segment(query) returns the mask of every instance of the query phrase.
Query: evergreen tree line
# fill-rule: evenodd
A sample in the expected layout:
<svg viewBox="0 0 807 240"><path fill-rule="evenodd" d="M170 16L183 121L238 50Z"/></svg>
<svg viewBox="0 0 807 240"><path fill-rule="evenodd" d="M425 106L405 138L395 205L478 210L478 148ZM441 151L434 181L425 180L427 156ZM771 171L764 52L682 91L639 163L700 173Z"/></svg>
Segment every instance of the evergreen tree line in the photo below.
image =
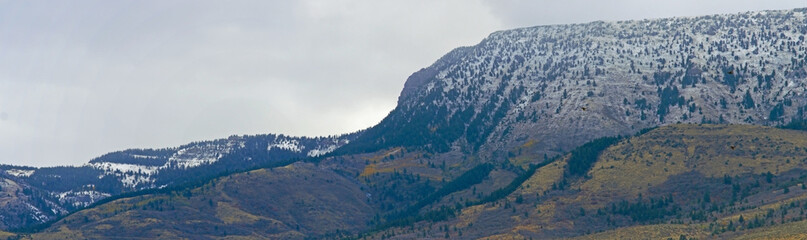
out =
<svg viewBox="0 0 807 240"><path fill-rule="evenodd" d="M417 222L423 221L436 222L445 220L451 218L456 217L457 213L466 206L471 206L493 202L500 200L506 197L512 193L527 180L535 174L538 169L556 161L559 157L556 157L537 164L531 164L527 171L513 179L507 186L497 189L490 194L475 202L470 201L466 202L465 206L459 203L454 204L454 206L442 206L437 209L428 211L419 215L411 210L408 212L414 214L405 215L393 220L377 226L368 232L359 235L360 237L384 230L393 227L408 226ZM480 176L477 174L485 171L489 172L494 168L491 163L482 164L467 172L462 176ZM468 185L459 183L469 183L472 178L468 177L467 180L460 181L451 189L464 186L464 188L455 190L458 191L472 186L480 182ZM438 199L432 201L440 200Z"/></svg>
<svg viewBox="0 0 807 240"><path fill-rule="evenodd" d="M483 163L467 171L458 177L447 183L443 187L428 195L411 206L407 207L405 210L392 214L388 219L394 220L414 215L422 208L439 200L445 196L458 191L466 189L483 181L495 167L490 163Z"/></svg>
<svg viewBox="0 0 807 240"><path fill-rule="evenodd" d="M613 203L609 206L605 208L605 212L613 214L623 215L630 217L633 221L641 223L647 223L659 219L678 214L680 207L674 205L673 198L671 194L667 196L659 198L660 199L651 198L646 201L642 199L641 194L636 201L632 203L626 200L621 201L617 203Z"/></svg>
<svg viewBox="0 0 807 240"><path fill-rule="evenodd" d="M600 154L606 149L621 140L623 138L618 136L619 137L605 137L593 140L577 148L570 152L570 156L568 161L567 176L581 176L586 174L597 160Z"/></svg>

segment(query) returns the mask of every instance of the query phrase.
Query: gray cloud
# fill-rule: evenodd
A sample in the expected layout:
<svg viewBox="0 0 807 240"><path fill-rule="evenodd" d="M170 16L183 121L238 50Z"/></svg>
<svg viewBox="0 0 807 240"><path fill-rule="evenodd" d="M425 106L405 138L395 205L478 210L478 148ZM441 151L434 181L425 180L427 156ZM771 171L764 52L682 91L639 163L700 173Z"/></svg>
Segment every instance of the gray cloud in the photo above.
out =
<svg viewBox="0 0 807 240"><path fill-rule="evenodd" d="M0 2L0 112L7 113L6 121L0 121L0 163L39 166L80 164L106 152L134 147L168 147L193 141L224 137L234 134L278 133L313 136L346 133L369 127L379 121L392 109L405 79L409 74L427 65L454 47L474 44L500 26L481 2L453 0L449 1L289 1L156 1Z"/></svg>
<svg viewBox="0 0 807 240"><path fill-rule="evenodd" d="M761 9L798 7L804 1L670 1L658 4L635 0L611 1L531 1L451 0L373 1L367 0L181 1L0 1L0 164L45 166L81 164L106 152L136 147L165 147L237 134L277 133L314 136L345 133L369 127L381 120L393 107L408 74L428 65L454 47L476 44L493 31L526 26L577 22L733 12Z"/></svg>

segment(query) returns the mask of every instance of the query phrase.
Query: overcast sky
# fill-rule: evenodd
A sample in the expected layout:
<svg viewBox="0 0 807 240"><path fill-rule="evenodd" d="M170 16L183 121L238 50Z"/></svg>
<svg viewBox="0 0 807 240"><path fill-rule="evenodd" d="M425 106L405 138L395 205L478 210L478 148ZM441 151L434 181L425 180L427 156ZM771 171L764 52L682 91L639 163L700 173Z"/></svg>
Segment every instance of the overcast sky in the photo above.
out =
<svg viewBox="0 0 807 240"><path fill-rule="evenodd" d="M220 138L235 134L280 133L290 135L319 136L346 133L369 127L380 121L394 107L405 80L410 74L428 65L455 47L476 44L493 31L528 26L608 20L621 20L740 12L754 10L806 7L807 0L762 1L734 0L707 1L703 0L667 1L628 0L605 1L557 0L526 1L514 0L416 0L394 1L362 0L150 1L0 1L0 164L39 166L79 165L107 152L132 148L172 147L194 141Z"/></svg>

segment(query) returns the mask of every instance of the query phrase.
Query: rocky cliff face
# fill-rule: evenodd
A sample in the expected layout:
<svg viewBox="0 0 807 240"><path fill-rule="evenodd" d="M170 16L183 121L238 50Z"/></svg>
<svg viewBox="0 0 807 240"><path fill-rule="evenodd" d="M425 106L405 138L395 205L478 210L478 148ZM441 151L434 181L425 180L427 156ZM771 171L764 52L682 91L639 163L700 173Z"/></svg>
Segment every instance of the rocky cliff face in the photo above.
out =
<svg viewBox="0 0 807 240"><path fill-rule="evenodd" d="M477 45L455 49L432 65L417 72L408 79L395 110L351 147L368 150L387 145L422 146L439 151L459 150L491 156L502 156L501 150L514 148L529 142L529 150L536 154L558 154L597 137L632 133L643 128L674 123L724 123L774 125L785 123L794 118L803 118L806 104L807 54L807 8L783 11L767 11L728 15L615 22L594 22L585 24L542 26L495 32Z"/></svg>

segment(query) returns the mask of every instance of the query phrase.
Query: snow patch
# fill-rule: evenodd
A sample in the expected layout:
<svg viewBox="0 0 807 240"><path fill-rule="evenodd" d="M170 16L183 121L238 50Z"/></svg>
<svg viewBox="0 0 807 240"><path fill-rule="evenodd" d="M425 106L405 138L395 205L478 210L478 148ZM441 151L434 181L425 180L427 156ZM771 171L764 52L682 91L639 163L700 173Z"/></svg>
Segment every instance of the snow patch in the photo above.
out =
<svg viewBox="0 0 807 240"><path fill-rule="evenodd" d="M243 138L232 137L223 144L219 142L212 142L200 144L180 149L168 159L169 160L163 168L188 168L197 167L206 164L211 164L217 161L233 150L239 148L243 148L245 145Z"/></svg>
<svg viewBox="0 0 807 240"><path fill-rule="evenodd" d="M23 202L26 206L30 208L32 216L36 221L40 222L44 222L48 220L48 217L39 209L27 202Z"/></svg>
<svg viewBox="0 0 807 240"><path fill-rule="evenodd" d="M55 195L62 204L68 203L76 207L85 207L97 201L111 196L110 194L96 191L92 190L78 191L69 191L58 194Z"/></svg>
<svg viewBox="0 0 807 240"><path fill-rule="evenodd" d="M267 147L267 151L269 151L275 148L281 149L294 152L301 152L305 147L299 145L299 141L292 139L283 139L281 140L277 140L273 143L271 144Z"/></svg>
<svg viewBox="0 0 807 240"><path fill-rule="evenodd" d="M102 162L88 164L92 167L96 169L103 170L107 174L113 174L117 172L124 173L138 173L148 175L152 175L158 172L159 167L120 163Z"/></svg>
<svg viewBox="0 0 807 240"><path fill-rule="evenodd" d="M138 175L133 174L131 175L123 175L123 177L121 180L124 186L130 187L134 187L143 184L149 184L154 182L154 181L150 176Z"/></svg>
<svg viewBox="0 0 807 240"><path fill-rule="evenodd" d="M311 157L315 157L323 155L329 153L333 151L337 148L337 145L329 145L331 146L324 147L322 146L316 149L314 149L308 152L307 155L307 156Z"/></svg>
<svg viewBox="0 0 807 240"><path fill-rule="evenodd" d="M18 177L29 177L36 171L34 170L28 170L14 169L10 169L5 171L7 172L5 173Z"/></svg>
<svg viewBox="0 0 807 240"><path fill-rule="evenodd" d="M135 154L131 154L129 155L133 157L133 158L144 159L156 159L160 157L157 156L140 155Z"/></svg>
<svg viewBox="0 0 807 240"><path fill-rule="evenodd" d="M112 175L117 176L125 187L135 187L142 184L149 184L154 182L151 176L157 173L161 167L139 165L133 164L116 163L106 162L95 162L87 165L96 169L102 170L104 173L97 177L100 179L107 175Z"/></svg>

